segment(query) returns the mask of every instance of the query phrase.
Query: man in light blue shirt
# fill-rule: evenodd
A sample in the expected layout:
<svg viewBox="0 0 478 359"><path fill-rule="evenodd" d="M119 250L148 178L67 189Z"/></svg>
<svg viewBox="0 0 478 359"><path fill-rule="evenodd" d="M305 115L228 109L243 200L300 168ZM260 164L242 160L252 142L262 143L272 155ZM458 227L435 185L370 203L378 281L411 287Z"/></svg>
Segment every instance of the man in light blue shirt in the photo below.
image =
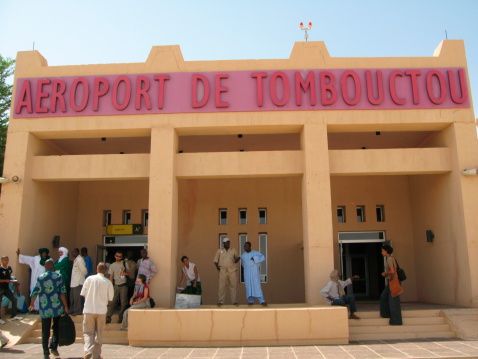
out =
<svg viewBox="0 0 478 359"><path fill-rule="evenodd" d="M241 255L241 264L243 268L244 272L244 281L246 289L246 296L248 301L248 305L254 305L254 298L257 298L258 302L263 306L267 306L267 302L264 300L261 285L260 267L260 263L265 262L265 256L259 252L251 250L251 243L247 241L244 245L245 252Z"/></svg>

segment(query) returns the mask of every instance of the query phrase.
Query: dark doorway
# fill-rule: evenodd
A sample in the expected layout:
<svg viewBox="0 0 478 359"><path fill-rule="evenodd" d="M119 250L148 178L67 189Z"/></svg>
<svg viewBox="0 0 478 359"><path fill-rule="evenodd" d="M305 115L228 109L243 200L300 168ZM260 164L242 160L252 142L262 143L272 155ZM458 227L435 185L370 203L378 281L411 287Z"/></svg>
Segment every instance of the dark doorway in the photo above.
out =
<svg viewBox="0 0 478 359"><path fill-rule="evenodd" d="M383 271L383 258L381 251L382 242L362 242L360 243L342 243L342 270L343 278L349 278L354 275L359 275L361 279L353 280L353 286L347 287L347 293L354 295L357 300L379 300L380 294L385 286L383 278L381 274Z"/></svg>

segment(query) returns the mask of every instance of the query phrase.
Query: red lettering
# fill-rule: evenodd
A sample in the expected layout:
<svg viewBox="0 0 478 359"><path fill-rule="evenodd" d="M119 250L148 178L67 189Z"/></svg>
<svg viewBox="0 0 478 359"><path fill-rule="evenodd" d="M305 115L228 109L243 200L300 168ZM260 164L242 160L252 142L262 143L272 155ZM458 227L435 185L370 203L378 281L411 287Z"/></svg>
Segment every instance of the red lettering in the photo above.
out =
<svg viewBox="0 0 478 359"><path fill-rule="evenodd" d="M131 83L128 77L124 76L119 76L115 81L113 85L112 100L113 105L116 109L121 111L125 109L126 109L129 104L131 97ZM120 104L118 101L118 93L121 92L119 89L122 83L124 84L124 96L123 103Z"/></svg>
<svg viewBox="0 0 478 359"><path fill-rule="evenodd" d="M258 84L256 86L257 90L257 103L258 107L262 107L263 105L263 79L268 77L266 72L255 72L257 73L252 73L251 76L252 77L257 79L256 83Z"/></svg>
<svg viewBox="0 0 478 359"><path fill-rule="evenodd" d="M99 107L99 98L107 94L107 93L109 89L109 83L107 79L102 77L97 77L99 78L95 78L94 84L93 97L93 109L94 111L98 111Z"/></svg>
<svg viewBox="0 0 478 359"><path fill-rule="evenodd" d="M221 85L221 81L222 79L226 79L230 76L227 74L216 74L215 77L215 104L216 108L225 108L229 107L229 103L227 102L222 102L221 99L221 93L223 92L227 92L229 88L222 86Z"/></svg>
<svg viewBox="0 0 478 359"><path fill-rule="evenodd" d="M272 101L276 106L284 106L288 102L290 94L290 87L288 79L284 72L275 72L271 78L270 84L270 88L269 88ZM283 92L281 101L277 98L277 79L280 78L282 83L282 92Z"/></svg>
<svg viewBox="0 0 478 359"><path fill-rule="evenodd" d="M300 72L296 72L295 75L296 105L300 107L302 103L301 90L305 93L310 89L310 100L311 106L316 106L316 94L315 89L314 72L310 70L305 81L304 81Z"/></svg>
<svg viewBox="0 0 478 359"><path fill-rule="evenodd" d="M406 101L402 98L399 98L396 91L396 77L403 77L403 72L399 70L396 70L391 73L390 78L390 85L389 83L390 94L393 101L395 103L398 105L404 105Z"/></svg>
<svg viewBox="0 0 478 359"><path fill-rule="evenodd" d="M379 105L383 102L384 98L383 83L383 77L381 69L376 71L377 85L377 91L378 95L376 99L373 95L374 91L373 91L371 71L369 70L368 70L364 73L366 74L366 78L367 96L369 102L373 105Z"/></svg>
<svg viewBox="0 0 478 359"><path fill-rule="evenodd" d="M327 106L332 105L336 102L337 98L337 91L334 86L335 82L335 77L333 73L326 71L321 71L320 74L321 91L321 95L322 105Z"/></svg>
<svg viewBox="0 0 478 359"><path fill-rule="evenodd" d="M152 109L150 98L148 92L150 88L150 82L148 78L144 76L139 76L137 77L136 88L136 95L135 108L138 110L142 109L141 108L141 98L144 98L144 101L147 109L150 110Z"/></svg>
<svg viewBox="0 0 478 359"><path fill-rule="evenodd" d="M417 83L417 77L421 75L421 71L419 70L407 70L406 72L405 70L405 75L411 77L412 92L413 100L413 104L418 105L419 103L419 95Z"/></svg>
<svg viewBox="0 0 478 359"><path fill-rule="evenodd" d="M353 71L349 70L350 71L345 71L341 78L341 90L342 96L344 100L347 104L351 106L355 105L359 102L361 95L360 84L360 80L357 74ZM348 78L352 79L355 90L354 89L355 94L355 98L350 98L348 94Z"/></svg>
<svg viewBox="0 0 478 359"><path fill-rule="evenodd" d="M198 74L193 75L192 96L192 108L199 108L204 106L208 103L210 89L209 82L205 76ZM202 90L202 100L198 101L199 90ZM201 82L203 86L199 86L199 82Z"/></svg>
<svg viewBox="0 0 478 359"><path fill-rule="evenodd" d="M448 75L451 97L452 101L458 104L463 104L467 99L467 88L464 71L463 69L459 69L458 72L460 85L460 89L461 97L458 97L457 92L455 85L455 81L453 73L452 69L448 70Z"/></svg>
<svg viewBox="0 0 478 359"><path fill-rule="evenodd" d="M73 110L77 112L83 111L85 109L89 99L89 86L87 81L83 78L78 78L73 81L71 90L70 95L70 103ZM83 89L81 104L79 105L76 104L77 93L79 85L81 85Z"/></svg>
<svg viewBox="0 0 478 359"><path fill-rule="evenodd" d="M16 107L15 112L16 114L20 114L22 110L22 107L26 107L26 109L28 113L32 113L33 111L32 106L31 85L30 80L25 80L23 83L20 93L19 100Z"/></svg>
<svg viewBox="0 0 478 359"><path fill-rule="evenodd" d="M158 95L158 109L162 109L164 104L164 95L165 81L169 80L171 76L167 75L155 75L154 78L154 80L159 82Z"/></svg>
<svg viewBox="0 0 478 359"><path fill-rule="evenodd" d="M50 110L46 107L41 107L41 102L43 98L48 98L48 94L47 92L43 92L43 86L45 85L49 85L52 81L48 79L39 79L37 83L37 87L35 105L35 112L38 113L45 113L49 111Z"/></svg>
<svg viewBox="0 0 478 359"><path fill-rule="evenodd" d="M446 91L445 80L443 76L439 71L435 70L430 70L427 75L426 79L426 83L427 93L430 100L432 102L435 104L442 104L446 97ZM433 79L434 77L438 80L440 97L435 97L435 93L433 83Z"/></svg>
<svg viewBox="0 0 478 359"><path fill-rule="evenodd" d="M57 107L57 102L61 103L60 104L60 109L62 112L66 112L66 104L64 96L64 94L66 90L66 86L65 81L60 79L55 79L57 80L53 80L52 85L51 103L51 107L50 109L52 113L56 113Z"/></svg>

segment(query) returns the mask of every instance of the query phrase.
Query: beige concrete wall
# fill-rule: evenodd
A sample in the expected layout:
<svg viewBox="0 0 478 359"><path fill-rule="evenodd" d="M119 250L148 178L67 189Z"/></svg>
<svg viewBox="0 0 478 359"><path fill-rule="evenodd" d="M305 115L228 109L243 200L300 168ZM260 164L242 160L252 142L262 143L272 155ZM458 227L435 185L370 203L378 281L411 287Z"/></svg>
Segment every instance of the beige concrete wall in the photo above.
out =
<svg viewBox="0 0 478 359"><path fill-rule="evenodd" d="M303 273L304 254L302 238L301 183L301 177L284 177L282 178L245 179L192 179L179 181L179 237L178 254L173 263L178 284L180 277L180 257L185 255L198 266L203 290L203 304L217 304L218 272L213 263L213 258L219 246L219 234L226 233L231 240L231 246L238 250L238 235L246 232L254 250L258 250L258 233L267 233L268 241L268 283L262 284L265 300L274 303L303 303L305 299L304 278ZM238 208L247 208L248 224L239 226L238 219ZM267 208L267 224L258 225L258 208ZM228 225L219 225L219 209L228 209ZM240 303L246 304L244 285L238 283L237 298ZM226 293L226 303L230 303L229 291Z"/></svg>
<svg viewBox="0 0 478 359"><path fill-rule="evenodd" d="M362 176L356 177L342 176L332 176L331 180L332 208L334 214L332 218L334 230L334 268L340 268L339 255L338 232L386 231L386 240L390 240L399 263L406 271L408 278L403 284L404 292L401 297L401 301L416 301L418 297L417 292L417 284L419 280L415 272L415 258L422 259L420 253L415 251L415 238L412 229L412 201L410 191L410 176ZM347 219L345 223L337 223L336 210L337 206L346 206ZM359 205L365 205L366 221L360 223L356 221L355 209ZM376 205L383 205L385 210L385 222L377 222L375 212Z"/></svg>

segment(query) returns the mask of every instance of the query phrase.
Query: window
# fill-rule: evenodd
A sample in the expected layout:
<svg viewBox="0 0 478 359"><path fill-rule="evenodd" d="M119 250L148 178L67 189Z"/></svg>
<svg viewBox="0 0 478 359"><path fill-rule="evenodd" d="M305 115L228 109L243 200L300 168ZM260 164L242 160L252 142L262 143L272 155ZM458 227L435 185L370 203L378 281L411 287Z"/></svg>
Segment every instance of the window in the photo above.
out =
<svg viewBox="0 0 478 359"><path fill-rule="evenodd" d="M239 209L239 224L242 225L246 225L247 223L247 209L246 209L242 208L244 209Z"/></svg>
<svg viewBox="0 0 478 359"><path fill-rule="evenodd" d="M376 208L376 214L377 222L385 222L384 206L382 205L377 205Z"/></svg>
<svg viewBox="0 0 478 359"><path fill-rule="evenodd" d="M124 210L123 213L123 224L131 224L131 211L129 210Z"/></svg>
<svg viewBox="0 0 478 359"><path fill-rule="evenodd" d="M219 225L227 225L227 209L219 209Z"/></svg>
<svg viewBox="0 0 478 359"><path fill-rule="evenodd" d="M142 210L142 223L144 227L148 226L149 220L149 210Z"/></svg>
<svg viewBox="0 0 478 359"><path fill-rule="evenodd" d="M259 220L259 224L267 224L267 209L265 208L259 208L258 213L259 217L258 222Z"/></svg>
<svg viewBox="0 0 478 359"><path fill-rule="evenodd" d="M345 206L338 206L337 209L337 222L340 223L345 223L346 221L346 211Z"/></svg>
<svg viewBox="0 0 478 359"><path fill-rule="evenodd" d="M261 282L263 283L267 283L268 281L267 254L267 233L259 233L259 252L263 254L266 258L265 261L260 264Z"/></svg>
<svg viewBox="0 0 478 359"><path fill-rule="evenodd" d="M357 222L365 222L365 206L361 205L356 207L357 218Z"/></svg>
<svg viewBox="0 0 478 359"><path fill-rule="evenodd" d="M219 248L222 248L223 246L223 239L227 237L227 233L220 233L219 236Z"/></svg>
<svg viewBox="0 0 478 359"><path fill-rule="evenodd" d="M103 215L103 226L106 227L110 225L111 223L111 210L104 210Z"/></svg>

